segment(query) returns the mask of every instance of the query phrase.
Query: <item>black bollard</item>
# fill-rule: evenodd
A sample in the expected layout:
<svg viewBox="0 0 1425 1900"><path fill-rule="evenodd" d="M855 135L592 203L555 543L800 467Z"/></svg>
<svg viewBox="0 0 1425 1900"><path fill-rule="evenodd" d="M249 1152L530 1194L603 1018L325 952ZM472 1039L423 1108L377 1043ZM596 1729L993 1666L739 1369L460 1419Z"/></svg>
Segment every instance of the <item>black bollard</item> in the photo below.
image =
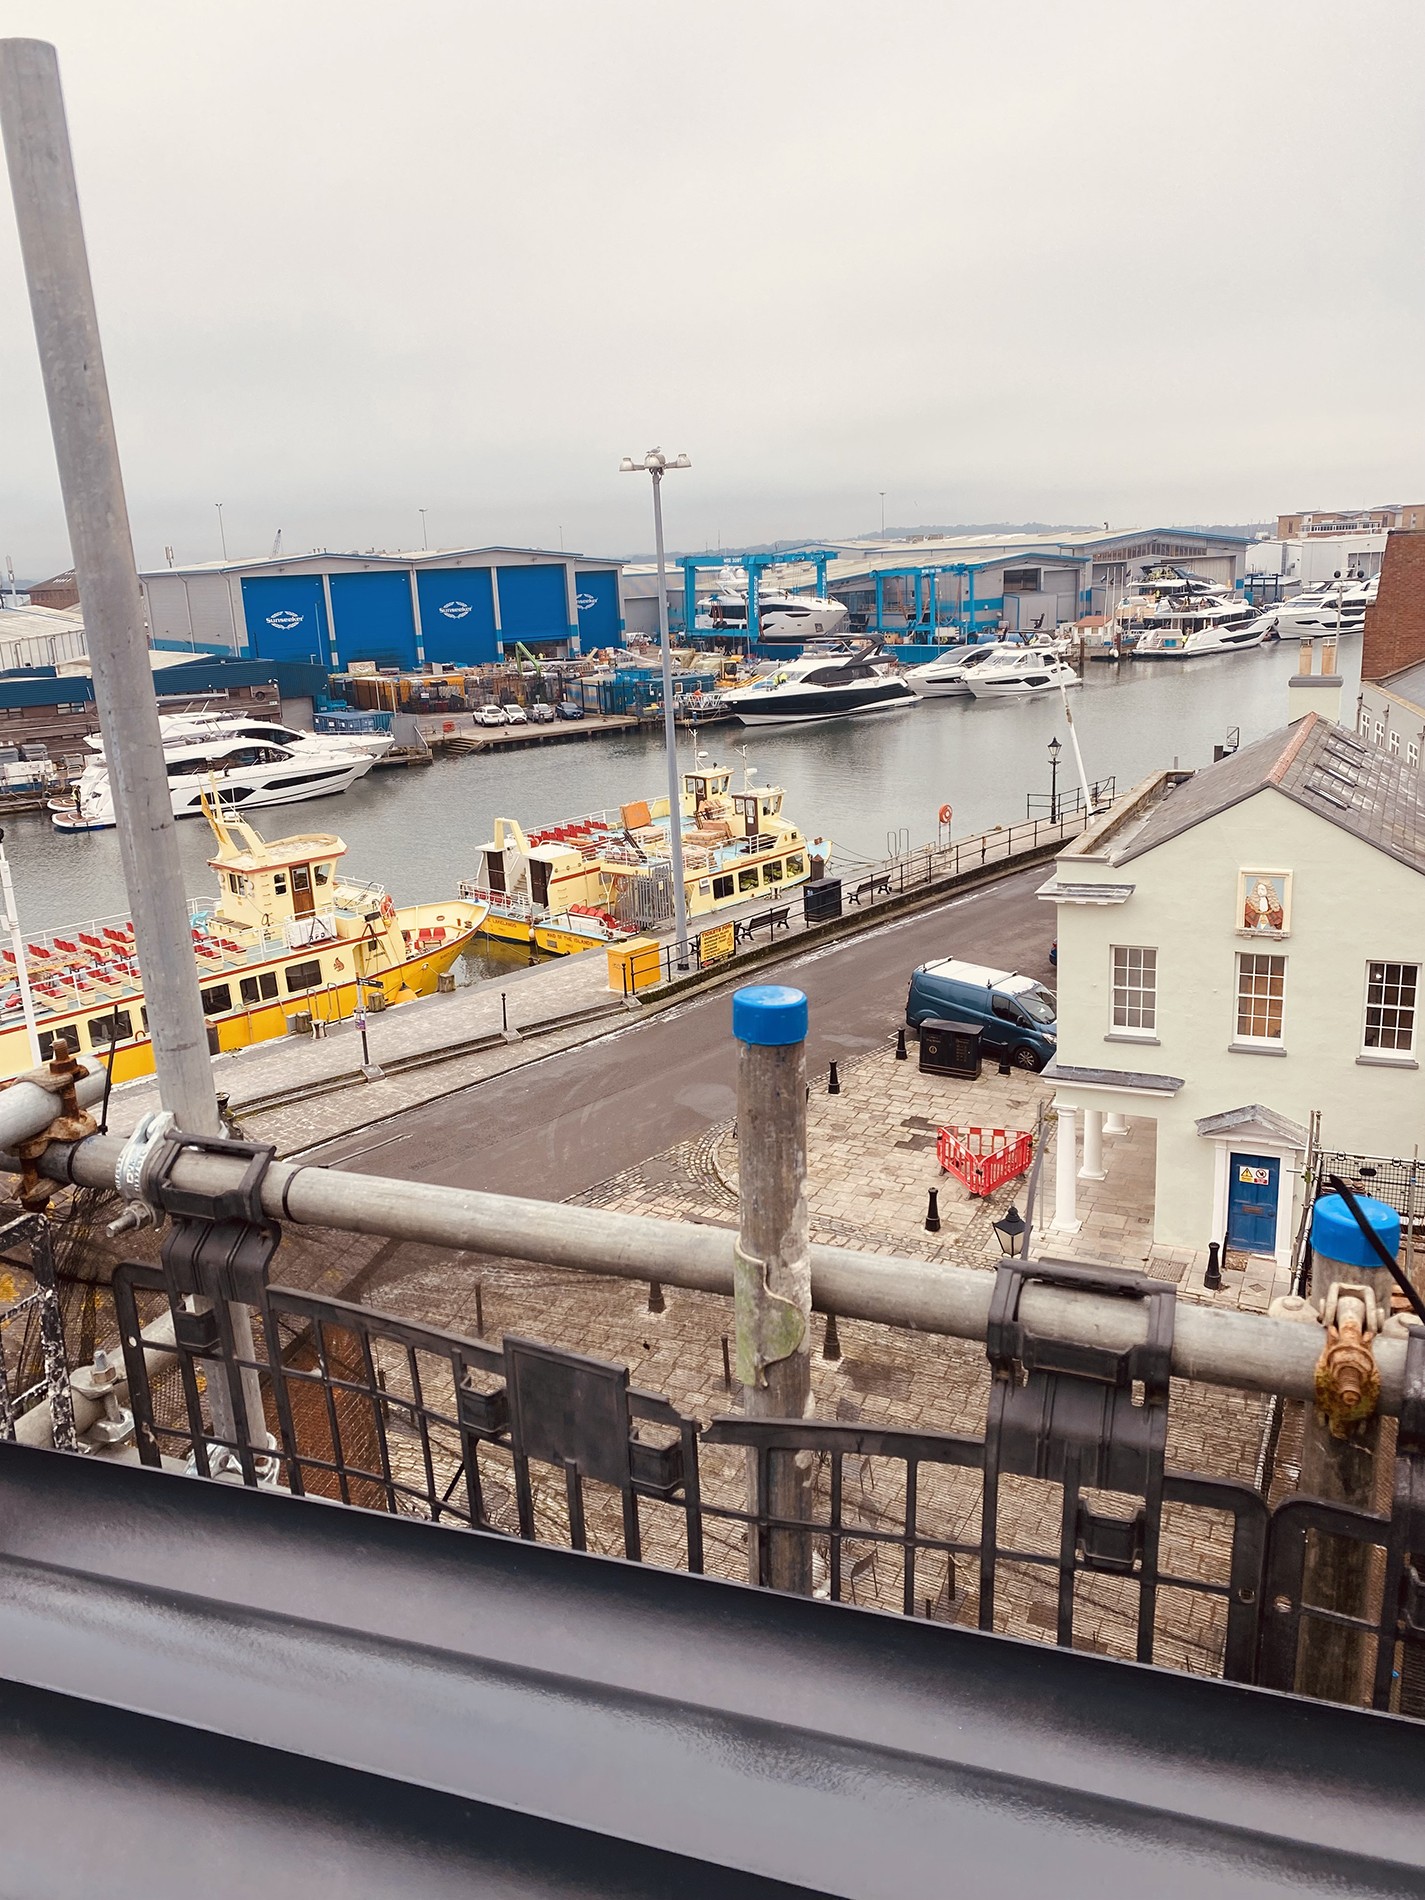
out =
<svg viewBox="0 0 1425 1900"><path fill-rule="evenodd" d="M998 1067L998 1073L1003 1076L1008 1076L1013 1072L1008 1049L1002 1049L999 1056Z"/></svg>
<svg viewBox="0 0 1425 1900"><path fill-rule="evenodd" d="M653 1314L662 1313L667 1309L661 1285L656 1279L649 1282L648 1311Z"/></svg>
<svg viewBox="0 0 1425 1900"><path fill-rule="evenodd" d="M941 1225L938 1207L938 1190L932 1187L929 1191L928 1209L924 1225L925 1231L934 1233L940 1231Z"/></svg>
<svg viewBox="0 0 1425 1900"><path fill-rule="evenodd" d="M822 1354L823 1361L840 1361L842 1354L835 1312L827 1312Z"/></svg>
<svg viewBox="0 0 1425 1900"><path fill-rule="evenodd" d="M732 1380L728 1336L722 1335L721 1341L723 1372L723 1381L725 1390L731 1392Z"/></svg>
<svg viewBox="0 0 1425 1900"><path fill-rule="evenodd" d="M828 1095L838 1095L841 1090L836 1060L831 1060L829 1067L829 1074L827 1090Z"/></svg>
<svg viewBox="0 0 1425 1900"><path fill-rule="evenodd" d="M1214 1291L1220 1290L1224 1285L1219 1258L1219 1244L1215 1240L1209 1244L1207 1264L1204 1277L1204 1286L1207 1290Z"/></svg>
<svg viewBox="0 0 1425 1900"><path fill-rule="evenodd" d="M476 1338L483 1338L485 1329L483 1311L482 1283L477 1279L475 1286L476 1318Z"/></svg>
<svg viewBox="0 0 1425 1900"><path fill-rule="evenodd" d="M905 1027L898 1028L895 1056L898 1061L908 1060L908 1056Z"/></svg>

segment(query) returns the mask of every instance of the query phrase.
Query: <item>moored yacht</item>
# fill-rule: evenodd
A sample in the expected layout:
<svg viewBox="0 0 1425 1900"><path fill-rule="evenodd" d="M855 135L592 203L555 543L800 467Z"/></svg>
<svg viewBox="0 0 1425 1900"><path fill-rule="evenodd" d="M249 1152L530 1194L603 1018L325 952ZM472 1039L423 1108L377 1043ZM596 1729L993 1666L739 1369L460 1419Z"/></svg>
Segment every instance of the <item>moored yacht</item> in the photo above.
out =
<svg viewBox="0 0 1425 1900"><path fill-rule="evenodd" d="M969 690L975 699L1017 699L1041 696L1082 684L1080 677L1063 659L1042 649L1010 650L997 660L972 671L969 677Z"/></svg>
<svg viewBox="0 0 1425 1900"><path fill-rule="evenodd" d="M931 660L908 670L903 677L919 697L969 696L971 690L969 680L972 673L1001 655L1023 653L1023 646L987 642L980 644L951 646Z"/></svg>
<svg viewBox="0 0 1425 1900"><path fill-rule="evenodd" d="M1284 639L1328 633L1346 634L1363 630L1367 608L1376 600L1380 576L1351 575L1339 580L1317 583L1295 595L1264 609L1252 624L1260 626L1263 637Z"/></svg>
<svg viewBox="0 0 1425 1900"><path fill-rule="evenodd" d="M376 760L393 748L393 733L317 733L295 728L260 713L245 715L228 711L201 711L192 713L160 714L160 730L165 747L200 740L237 738L256 743L282 746L298 754L316 750L326 753L334 749L354 753L368 752ZM102 751L102 736L93 734L85 742L96 751Z"/></svg>
<svg viewBox="0 0 1425 1900"><path fill-rule="evenodd" d="M734 713L744 725L771 726L809 723L893 710L918 703L914 689L884 661L862 652L843 659L805 658L783 664L744 687L722 694L723 709Z"/></svg>
<svg viewBox="0 0 1425 1900"><path fill-rule="evenodd" d="M193 731L165 735L164 756L175 817L200 815L206 794L217 797L224 809L269 807L343 792L372 769L376 754L369 750L356 750L339 739L324 744L317 735L304 735L302 745L280 744L228 733ZM89 831L113 827L117 818L107 762L101 753L87 764L70 799L50 801L53 827L62 831Z"/></svg>

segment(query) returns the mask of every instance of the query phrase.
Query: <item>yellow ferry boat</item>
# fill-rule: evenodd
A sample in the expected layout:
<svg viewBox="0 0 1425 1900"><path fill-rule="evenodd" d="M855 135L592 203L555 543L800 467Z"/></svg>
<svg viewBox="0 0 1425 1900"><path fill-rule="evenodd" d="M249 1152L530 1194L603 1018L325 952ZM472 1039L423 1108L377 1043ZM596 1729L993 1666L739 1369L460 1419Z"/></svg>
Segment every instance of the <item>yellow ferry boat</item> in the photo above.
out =
<svg viewBox="0 0 1425 1900"><path fill-rule="evenodd" d="M481 934L506 941L530 942L557 954L568 954L667 923L674 918L669 801L666 796L527 832L514 819L496 818L494 837L482 846L480 879L460 886L461 898L488 907ZM715 767L683 774L679 819L683 850L686 908L690 920L735 905L770 900L809 877L809 850L801 829L782 815L784 794L780 786L748 786L734 793L731 769Z"/></svg>
<svg viewBox="0 0 1425 1900"><path fill-rule="evenodd" d="M267 842L247 822L219 814L207 800L203 808L216 837L217 903L189 900L195 968L213 1051L232 1051L288 1033L292 1014L306 1010L316 1022L350 1017L359 1000L380 1009L435 991L438 979L472 941L484 918L484 905L462 899L397 908L383 886L344 878L338 867L348 847L334 834L310 833ZM151 1073L154 1065L132 922L112 918L75 930L26 936L25 956L43 1061L62 1035L80 1055L112 1048L115 1081ZM0 1079L29 1069L31 1059L14 956L7 950L0 985Z"/></svg>

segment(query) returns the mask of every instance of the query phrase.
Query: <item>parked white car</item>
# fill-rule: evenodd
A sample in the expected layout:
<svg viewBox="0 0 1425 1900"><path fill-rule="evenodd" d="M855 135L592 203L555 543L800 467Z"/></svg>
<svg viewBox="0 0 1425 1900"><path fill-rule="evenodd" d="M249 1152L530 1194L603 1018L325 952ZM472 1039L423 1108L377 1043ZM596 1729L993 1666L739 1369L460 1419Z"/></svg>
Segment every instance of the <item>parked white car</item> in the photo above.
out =
<svg viewBox="0 0 1425 1900"><path fill-rule="evenodd" d="M528 723L526 711L523 706L516 704L509 704L502 707L505 723L512 725L523 725Z"/></svg>
<svg viewBox="0 0 1425 1900"><path fill-rule="evenodd" d="M505 708L492 704L479 707L473 715L477 723L486 726L503 726L506 722Z"/></svg>

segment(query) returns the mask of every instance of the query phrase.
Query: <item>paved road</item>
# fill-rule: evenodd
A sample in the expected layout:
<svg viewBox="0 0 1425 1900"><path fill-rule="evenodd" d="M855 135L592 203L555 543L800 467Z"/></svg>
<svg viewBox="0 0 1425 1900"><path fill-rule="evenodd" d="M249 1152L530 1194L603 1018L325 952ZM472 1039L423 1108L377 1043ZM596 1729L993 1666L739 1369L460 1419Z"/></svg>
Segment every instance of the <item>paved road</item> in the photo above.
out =
<svg viewBox="0 0 1425 1900"><path fill-rule="evenodd" d="M734 1114L736 1049L730 1034L730 990L686 1002L596 1040L364 1129L303 1157L309 1160L410 1179L554 1200L579 1192ZM1053 984L1047 956L1054 925L1053 911L1032 894L1050 873L1044 865L836 945L792 955L756 980L789 982L806 991L811 1005L809 1067L823 1072L830 1059L881 1046L902 1020L909 972L932 956L954 954L1029 973Z"/></svg>

